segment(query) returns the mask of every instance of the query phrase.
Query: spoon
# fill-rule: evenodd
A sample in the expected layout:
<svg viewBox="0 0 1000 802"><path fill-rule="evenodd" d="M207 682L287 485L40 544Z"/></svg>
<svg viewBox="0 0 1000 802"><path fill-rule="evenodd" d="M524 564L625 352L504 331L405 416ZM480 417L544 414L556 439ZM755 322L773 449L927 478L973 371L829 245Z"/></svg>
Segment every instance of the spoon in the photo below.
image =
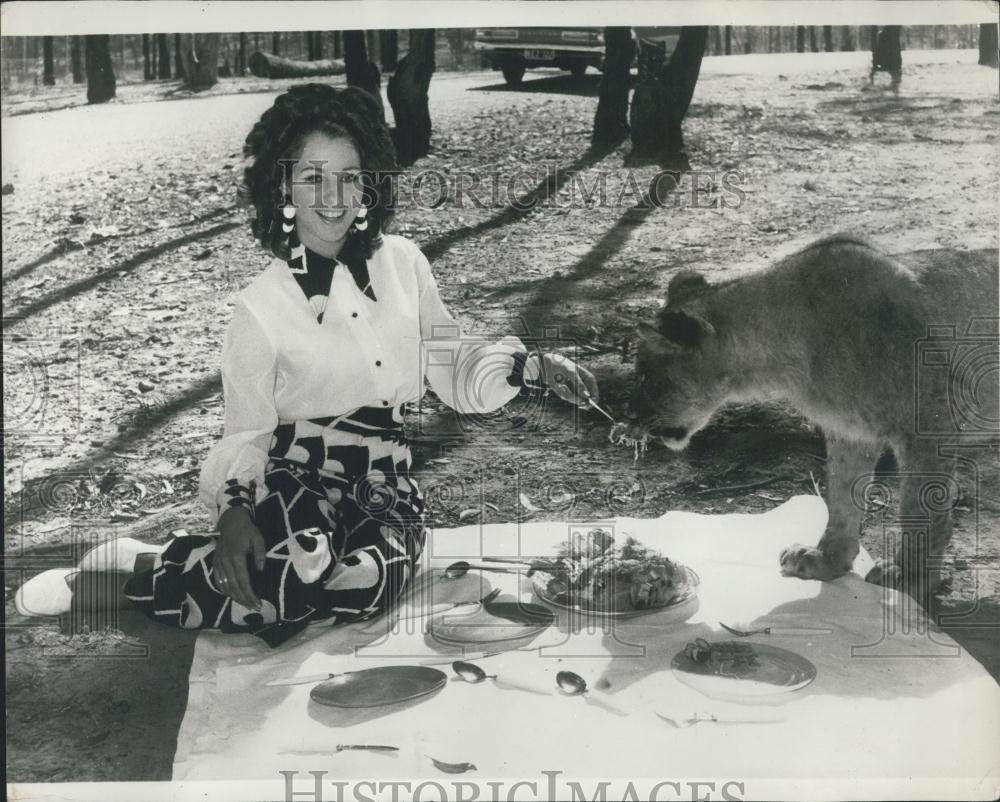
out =
<svg viewBox="0 0 1000 802"><path fill-rule="evenodd" d="M571 696L583 696L586 701L596 704L619 715L626 716L630 714L603 700L588 695L588 687L584 678L574 672L565 670L557 673L556 682L560 690L564 693Z"/></svg>
<svg viewBox="0 0 1000 802"><path fill-rule="evenodd" d="M456 661L451 664L453 669L460 678L467 682L475 684L485 681L487 679L496 679L498 675L487 675L483 669L476 665L465 661Z"/></svg>
<svg viewBox="0 0 1000 802"><path fill-rule="evenodd" d="M493 680L496 687L503 689L514 689L548 697L552 693L529 684L525 684L499 679L496 674L488 675L477 665L464 661L456 661L452 663L452 668L461 679L472 684L478 684L488 679Z"/></svg>

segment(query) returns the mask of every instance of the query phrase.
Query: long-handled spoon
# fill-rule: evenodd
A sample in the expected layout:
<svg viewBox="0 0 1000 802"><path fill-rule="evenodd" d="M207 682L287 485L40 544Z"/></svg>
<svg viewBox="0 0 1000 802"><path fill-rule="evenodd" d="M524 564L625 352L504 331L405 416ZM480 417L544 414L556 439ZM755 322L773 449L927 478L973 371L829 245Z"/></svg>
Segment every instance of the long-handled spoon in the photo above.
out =
<svg viewBox="0 0 1000 802"><path fill-rule="evenodd" d="M393 619L393 626L397 621L421 617L425 615L431 616L468 606L485 606L498 597L503 589L495 588L480 599L458 602L449 602L436 604L427 609L415 609L410 613L396 615ZM374 624L361 630L365 633L385 630L386 618L377 618Z"/></svg>

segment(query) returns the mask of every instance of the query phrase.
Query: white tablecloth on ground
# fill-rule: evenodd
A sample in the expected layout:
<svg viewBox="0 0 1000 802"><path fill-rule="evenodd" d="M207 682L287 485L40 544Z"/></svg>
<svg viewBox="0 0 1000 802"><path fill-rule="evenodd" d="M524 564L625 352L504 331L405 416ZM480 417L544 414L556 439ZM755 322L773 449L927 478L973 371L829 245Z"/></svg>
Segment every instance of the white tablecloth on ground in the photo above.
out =
<svg viewBox="0 0 1000 802"><path fill-rule="evenodd" d="M973 796L992 798L1000 781L1000 688L983 667L942 632L904 624L905 598L862 581L868 558L863 552L853 573L828 584L779 576L779 550L793 542L816 543L826 523L827 509L820 498L800 495L768 513L716 515L670 512L657 519L620 518L586 525L548 522L477 525L429 532L424 566L432 568L481 555L547 554L572 531L610 524L618 536L630 533L698 572L701 578L698 609L686 623L664 623L656 613L568 634L564 626L545 632L531 647L482 659L479 664L500 680L469 684L450 677L443 690L416 702L370 710L348 710L319 705L309 699L313 685L265 686L271 679L425 660L455 651L424 638L421 617L401 622L391 636L361 632L372 624L333 627L317 622L274 651L251 635L198 634L191 672L188 706L179 734L173 774L174 781L276 779L279 771L323 770L340 779L394 777L450 779L428 759L476 764L478 771L462 778L543 779L543 771L559 771L566 777L651 778L725 778L746 783L746 795L766 786L768 797L802 798L818 782L838 797L880 798ZM669 668L672 656L694 637L729 638L718 622L750 628L760 625L805 629L807 633L761 635L747 640L784 647L807 657L819 670L814 683L765 706L712 700L679 682ZM460 580L443 580L425 572L412 589L434 587L432 602L478 597L490 582L531 601L530 582L522 577L472 573ZM772 723L728 724L702 723L682 730L669 727L656 713L675 719L697 714L778 719ZM556 691L555 674L567 668L585 677L593 690L584 697L568 697ZM338 743L395 745L399 753L334 752Z"/></svg>

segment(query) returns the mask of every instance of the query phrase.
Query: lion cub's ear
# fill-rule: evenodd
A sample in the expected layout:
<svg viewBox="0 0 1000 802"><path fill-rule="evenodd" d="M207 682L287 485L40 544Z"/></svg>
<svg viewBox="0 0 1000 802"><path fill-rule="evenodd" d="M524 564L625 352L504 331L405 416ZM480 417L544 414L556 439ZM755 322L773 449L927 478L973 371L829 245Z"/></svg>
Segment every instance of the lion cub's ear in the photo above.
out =
<svg viewBox="0 0 1000 802"><path fill-rule="evenodd" d="M646 323L640 323L637 327L637 332L644 341L660 353L667 354L691 350L700 346L706 338L713 336L716 331L710 322L698 315L683 311L665 311L660 315L658 329Z"/></svg>
<svg viewBox="0 0 1000 802"><path fill-rule="evenodd" d="M682 270L671 279L668 285L665 306L676 308L679 305L701 294L711 287L703 275L693 270Z"/></svg>

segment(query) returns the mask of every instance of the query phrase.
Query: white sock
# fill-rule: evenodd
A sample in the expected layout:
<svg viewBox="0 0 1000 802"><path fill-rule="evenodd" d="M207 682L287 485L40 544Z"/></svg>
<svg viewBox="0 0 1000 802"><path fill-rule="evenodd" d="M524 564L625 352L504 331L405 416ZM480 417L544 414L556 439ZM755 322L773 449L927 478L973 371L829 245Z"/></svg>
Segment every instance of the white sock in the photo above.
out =
<svg viewBox="0 0 1000 802"><path fill-rule="evenodd" d="M135 569L136 558L143 553L158 553L164 550L167 544L159 545L148 544L129 537L122 537L103 543L86 553L79 563L79 569L87 571L108 571L131 572Z"/></svg>

